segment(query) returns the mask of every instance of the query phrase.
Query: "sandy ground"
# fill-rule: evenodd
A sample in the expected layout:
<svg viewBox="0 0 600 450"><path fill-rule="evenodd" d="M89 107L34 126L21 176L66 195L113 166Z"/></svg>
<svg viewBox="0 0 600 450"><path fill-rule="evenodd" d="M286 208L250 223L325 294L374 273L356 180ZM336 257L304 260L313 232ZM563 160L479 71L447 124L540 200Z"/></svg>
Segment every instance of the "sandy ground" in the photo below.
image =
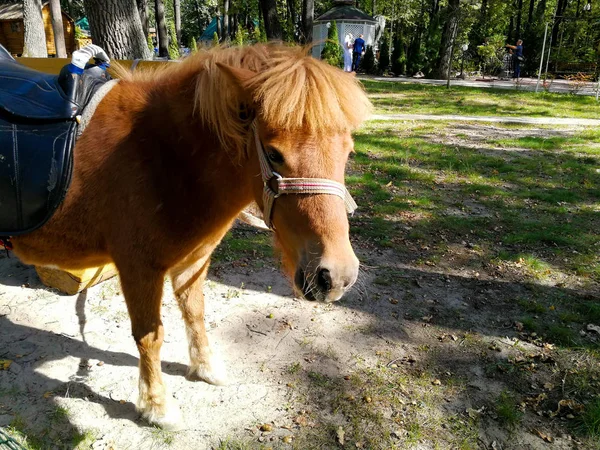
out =
<svg viewBox="0 0 600 450"><path fill-rule="evenodd" d="M525 287L407 267L398 263L395 268L404 272L389 285L371 283L378 271L368 267L362 277L363 287L335 306L292 299L289 284L269 259L262 268L244 264L224 265L213 271L205 287L209 337L219 349L229 369L231 384L222 388L185 380L187 349L182 319L167 282L165 288L163 315L167 337L162 351L164 380L180 403L186 420L186 431L166 434L143 423L133 407L137 394L137 352L117 279L110 280L77 296L65 296L41 285L33 268L21 264L16 258L0 257L0 358L14 361L6 371L0 371L0 427L17 422L31 434L41 436L44 442L62 443L56 448L72 448L72 434L88 432L88 440L83 448L105 449L170 448L179 449L210 448L227 439L249 439L258 446L266 442L276 448L285 448L283 437L294 435L300 426L295 417L302 412L290 384L289 366L295 364L335 378L355 370L359 366L375 366L384 354L397 361L411 359L424 344L445 346L443 353L436 353L435 369L441 373L459 372L470 378L469 392L464 392L440 406L440 414L455 413L464 414L467 408L478 408L502 390L502 384L485 377L484 367L471 360L467 352L441 336L460 335L462 330L443 326L445 314L461 315L467 330L481 331L484 344L504 337L511 320L497 310L503 296L517 295ZM509 433L487 421L480 429L481 448L546 448L544 441L528 431ZM555 435L552 448L574 448L570 436ZM274 424L275 433L260 433L257 427L264 423ZM371 252L377 255L370 263L387 260L385 252ZM329 421L343 421L323 410ZM433 316L441 325L428 326ZM424 355L422 367L432 367ZM507 352L501 345L497 358ZM415 448L434 448L424 444Z"/></svg>

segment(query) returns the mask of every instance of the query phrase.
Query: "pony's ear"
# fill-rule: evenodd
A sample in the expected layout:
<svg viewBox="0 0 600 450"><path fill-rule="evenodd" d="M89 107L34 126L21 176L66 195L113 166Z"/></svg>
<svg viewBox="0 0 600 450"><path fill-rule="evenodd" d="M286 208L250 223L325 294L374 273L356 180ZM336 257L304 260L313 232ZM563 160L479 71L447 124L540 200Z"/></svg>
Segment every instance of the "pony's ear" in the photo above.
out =
<svg viewBox="0 0 600 450"><path fill-rule="evenodd" d="M249 80L257 74L247 69L238 68L234 67L218 62L216 64L221 71L232 83L243 95L248 95L247 89L247 85Z"/></svg>

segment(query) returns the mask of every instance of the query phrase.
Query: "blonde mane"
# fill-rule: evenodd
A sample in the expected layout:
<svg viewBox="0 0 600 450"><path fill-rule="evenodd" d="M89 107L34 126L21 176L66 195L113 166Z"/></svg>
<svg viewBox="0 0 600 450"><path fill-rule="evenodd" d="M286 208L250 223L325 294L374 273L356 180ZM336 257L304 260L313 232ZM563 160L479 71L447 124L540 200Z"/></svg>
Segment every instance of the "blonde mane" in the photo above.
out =
<svg viewBox="0 0 600 450"><path fill-rule="evenodd" d="M247 81L245 86L252 95L251 101L257 106L260 119L270 128L288 132L302 131L319 135L352 131L365 120L371 109L371 105L359 81L353 76L307 55L308 47L292 47L279 44L259 44L248 47L235 47L201 50L177 64L173 64L150 75L134 74L130 79L162 80L166 82L175 78L178 73L185 74L194 73L196 77L196 90L195 109L204 122L216 132L225 148L240 155L244 152L248 135L248 124L239 118L244 101L230 79L217 67L217 63L250 70L256 74Z"/></svg>

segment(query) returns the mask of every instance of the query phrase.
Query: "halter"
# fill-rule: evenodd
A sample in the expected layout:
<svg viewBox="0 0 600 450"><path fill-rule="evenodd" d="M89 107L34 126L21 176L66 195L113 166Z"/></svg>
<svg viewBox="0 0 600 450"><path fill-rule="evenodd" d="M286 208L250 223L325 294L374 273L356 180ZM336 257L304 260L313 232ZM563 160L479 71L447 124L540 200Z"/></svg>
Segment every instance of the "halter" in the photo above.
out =
<svg viewBox="0 0 600 450"><path fill-rule="evenodd" d="M346 187L342 184L332 180L319 178L287 178L283 177L272 169L258 134L255 121L252 125L255 142L260 163L264 187L263 192L263 219L265 223L269 228L274 229L271 219L273 206L276 198L284 194L325 194L337 196L344 200L347 213L352 213L357 209L357 205ZM271 187L271 183L274 179L275 191Z"/></svg>

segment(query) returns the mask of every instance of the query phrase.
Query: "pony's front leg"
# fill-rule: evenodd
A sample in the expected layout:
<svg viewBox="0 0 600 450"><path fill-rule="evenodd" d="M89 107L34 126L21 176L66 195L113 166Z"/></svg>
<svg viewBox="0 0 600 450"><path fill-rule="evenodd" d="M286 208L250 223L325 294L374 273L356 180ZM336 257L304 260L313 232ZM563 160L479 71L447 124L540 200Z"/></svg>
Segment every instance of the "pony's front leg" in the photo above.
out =
<svg viewBox="0 0 600 450"><path fill-rule="evenodd" d="M164 332L160 314L164 277L162 272L130 267L118 266L122 287L129 313L132 327L132 333L138 348L140 357L139 364L139 394L137 406L141 414L148 422L169 430L176 430L182 427L183 423L179 407L174 399L166 393L165 385L162 378L160 358L160 351L163 341Z"/></svg>
<svg viewBox="0 0 600 450"><path fill-rule="evenodd" d="M209 263L207 258L203 258L190 264L185 263L171 270L172 285L185 322L188 339L190 362L187 378L192 381L201 380L214 385L223 385L227 383L227 376L225 366L222 360L212 351L207 338L204 320L204 297L202 289Z"/></svg>

